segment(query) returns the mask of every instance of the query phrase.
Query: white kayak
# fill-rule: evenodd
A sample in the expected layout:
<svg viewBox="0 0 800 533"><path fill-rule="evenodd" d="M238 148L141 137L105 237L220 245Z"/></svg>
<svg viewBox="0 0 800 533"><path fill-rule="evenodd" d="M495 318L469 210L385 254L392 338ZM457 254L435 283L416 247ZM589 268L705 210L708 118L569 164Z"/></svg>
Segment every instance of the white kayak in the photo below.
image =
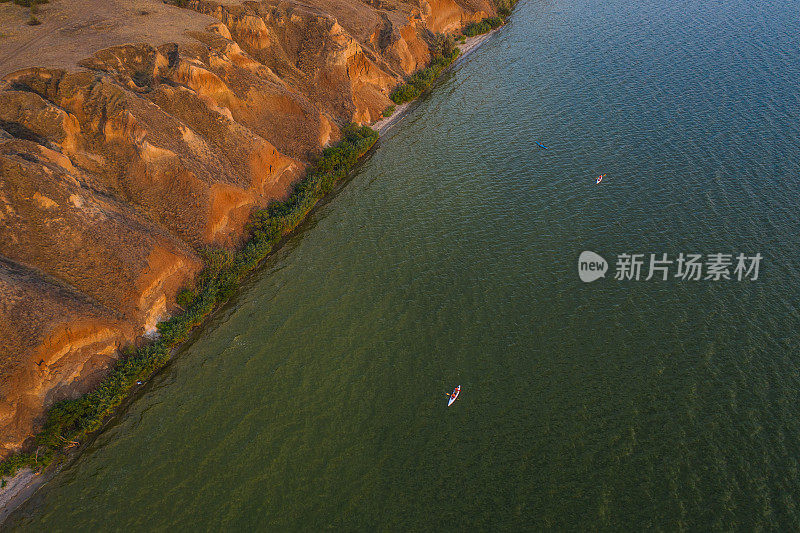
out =
<svg viewBox="0 0 800 533"><path fill-rule="evenodd" d="M456 400L459 394L461 389L460 385L458 386L457 386L449 397L448 403L448 407L453 404Z"/></svg>

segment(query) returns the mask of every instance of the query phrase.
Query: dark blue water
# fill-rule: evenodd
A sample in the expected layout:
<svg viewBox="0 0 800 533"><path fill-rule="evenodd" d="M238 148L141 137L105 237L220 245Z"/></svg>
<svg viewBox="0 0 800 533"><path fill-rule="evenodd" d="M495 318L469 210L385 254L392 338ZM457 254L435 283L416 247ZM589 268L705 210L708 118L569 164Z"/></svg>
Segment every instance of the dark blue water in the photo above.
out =
<svg viewBox="0 0 800 533"><path fill-rule="evenodd" d="M16 518L21 529L441 530L445 528L502 530L573 529L797 529L800 525L800 312L798 213L800 157L800 2L520 1L512 22L454 68L416 110L387 135L344 190L321 210L119 419ZM614 280L614 262L620 253L763 254L758 281ZM607 277L586 285L577 278L577 257L584 249L598 252L611 262ZM445 394L461 383L460 400L447 409Z"/></svg>

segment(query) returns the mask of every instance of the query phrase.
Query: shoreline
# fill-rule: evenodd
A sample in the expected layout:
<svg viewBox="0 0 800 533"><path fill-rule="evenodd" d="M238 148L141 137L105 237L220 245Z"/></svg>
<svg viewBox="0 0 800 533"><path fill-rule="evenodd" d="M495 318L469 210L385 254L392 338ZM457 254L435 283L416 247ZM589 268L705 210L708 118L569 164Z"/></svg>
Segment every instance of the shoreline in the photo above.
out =
<svg viewBox="0 0 800 533"><path fill-rule="evenodd" d="M408 102L397 105L394 112L388 117L386 117L374 123L371 127L377 131L381 135L390 129L402 120L415 106L419 99L418 98ZM457 45L460 51L459 55L452 64L447 67L448 69L457 64L478 48L482 44L491 36L503 26L499 27L484 34L472 37L468 37L463 44Z"/></svg>
<svg viewBox="0 0 800 533"><path fill-rule="evenodd" d="M0 529L11 515L23 505L43 486L48 482L66 465L72 462L87 442L82 442L75 450L64 452L63 460L57 460L38 472L28 467L22 468L13 476L9 478L3 478L6 483L0 490ZM397 105L395 110L391 115L373 123L370 127L377 132L378 138L402 120L419 102L419 97L411 101ZM450 68L466 57L475 50L500 28L496 28L484 34L466 38L465 43L458 45L461 54L446 68ZM129 393L129 397L118 407L124 408L136 395L137 386ZM183 345L189 340L187 340L172 348L170 358ZM108 417L109 419L119 414L117 410ZM319 201L324 201L330 194L325 194ZM359 164L369 150L358 159ZM307 213L297 227L307 218ZM270 251L269 257L279 246ZM292 229L285 237L294 232ZM203 329L201 324L197 329ZM104 430L101 426L98 432Z"/></svg>
<svg viewBox="0 0 800 533"><path fill-rule="evenodd" d="M241 259L245 263L239 266L239 278L233 290L238 290L242 281L254 272L298 230L308 220L308 216L349 178L353 169L358 167L375 146L379 137L378 132L367 127L354 127L360 138L360 143L357 147L346 137L333 146L335 152L343 147L358 151L354 160L349 164L345 162L338 163L341 174L337 177L337 169L325 171L311 167L307 174L297 182L306 182L305 195L292 194L283 204L295 201L297 221L292 222L292 213L277 216L269 218L270 222L284 225L273 229L275 233L269 237L257 237L253 234L233 256L232 260ZM195 325L183 324L188 328L183 339L167 345L169 357L147 375L141 377L129 389L120 391L122 399L107 411L94 429L74 438L79 445L59 450L52 462L37 471L28 466L22 467L12 476L0 477L6 484L0 488L0 531L10 516L22 506L43 486L52 479L66 466L70 465L79 458L81 452L114 418L121 415L138 396L138 392L157 374L167 367L176 353L202 332L203 326L230 298L225 296L222 300L215 299L210 310L203 314ZM144 351L166 342L168 333L162 332ZM230 269L236 269L236 264L229 264L226 273L224 268L217 273L210 283L217 283L221 273L231 274ZM172 316L158 324L164 324L185 318L185 313ZM331 189L327 193L319 181L332 178ZM202 298L208 287L202 288L197 284L198 297ZM251 215L251 223L255 223L255 214L269 212L266 208ZM254 251L259 245L268 247L266 252ZM363 129L369 130L369 136L363 137ZM106 379L115 375L113 369ZM248 261L252 267L247 268Z"/></svg>

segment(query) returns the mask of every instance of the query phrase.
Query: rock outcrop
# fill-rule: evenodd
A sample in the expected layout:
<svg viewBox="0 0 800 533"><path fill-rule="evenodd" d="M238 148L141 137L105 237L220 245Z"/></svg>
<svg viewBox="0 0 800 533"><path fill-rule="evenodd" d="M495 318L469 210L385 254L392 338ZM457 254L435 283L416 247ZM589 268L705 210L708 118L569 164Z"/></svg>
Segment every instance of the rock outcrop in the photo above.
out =
<svg viewBox="0 0 800 533"><path fill-rule="evenodd" d="M175 296L202 268L199 252L205 247L235 248L243 239L250 211L284 197L320 148L339 139L341 126L349 122L372 123L390 103L388 93L402 78L428 63L435 34L450 32L495 12L489 0L332 0L237 2L190 0L184 10L152 0L115 0L120 11L135 8L140 16L159 11L179 12L186 25L175 29L175 39L159 42L168 24L159 18L155 37L94 51L89 58L44 54L46 64L6 73L0 85L0 458L22 448L40 424L46 408L56 401L84 393L100 380L124 346L153 331L157 322L176 309ZM42 18L57 17L61 0L52 0ZM77 38L71 21L64 40ZM0 54L27 52L4 49L0 39ZM104 31L94 18L90 31Z"/></svg>

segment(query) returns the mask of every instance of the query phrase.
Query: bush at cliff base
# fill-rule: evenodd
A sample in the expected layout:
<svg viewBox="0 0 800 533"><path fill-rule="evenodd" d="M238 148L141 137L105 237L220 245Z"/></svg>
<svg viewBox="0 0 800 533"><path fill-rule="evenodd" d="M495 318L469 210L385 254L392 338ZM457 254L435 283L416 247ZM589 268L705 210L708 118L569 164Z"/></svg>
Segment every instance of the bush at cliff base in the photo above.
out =
<svg viewBox="0 0 800 533"><path fill-rule="evenodd" d="M0 477L13 475L21 468L28 467L36 469L49 465L60 450L74 445L88 434L99 429L107 418L126 398L136 382L147 378L169 361L174 348L187 339L192 329L201 324L216 306L229 298L245 275L256 267L282 238L299 224L323 196L330 192L377 140L378 134L369 127L350 125L342 129L343 139L335 146L324 149L320 158L295 186L289 198L254 213L249 224L250 238L238 252L222 250L207 250L203 252L205 267L196 279L195 288L181 291L177 300L186 311L158 324L159 338L139 349L126 351L108 376L97 389L77 399L59 402L49 410L42 430L35 438L34 451L30 453L19 453L0 462Z"/></svg>
<svg viewBox="0 0 800 533"><path fill-rule="evenodd" d="M473 37L478 35L487 33L492 30L504 24L502 17L488 17L478 23L472 22L466 25L463 30L463 34L469 37Z"/></svg>

